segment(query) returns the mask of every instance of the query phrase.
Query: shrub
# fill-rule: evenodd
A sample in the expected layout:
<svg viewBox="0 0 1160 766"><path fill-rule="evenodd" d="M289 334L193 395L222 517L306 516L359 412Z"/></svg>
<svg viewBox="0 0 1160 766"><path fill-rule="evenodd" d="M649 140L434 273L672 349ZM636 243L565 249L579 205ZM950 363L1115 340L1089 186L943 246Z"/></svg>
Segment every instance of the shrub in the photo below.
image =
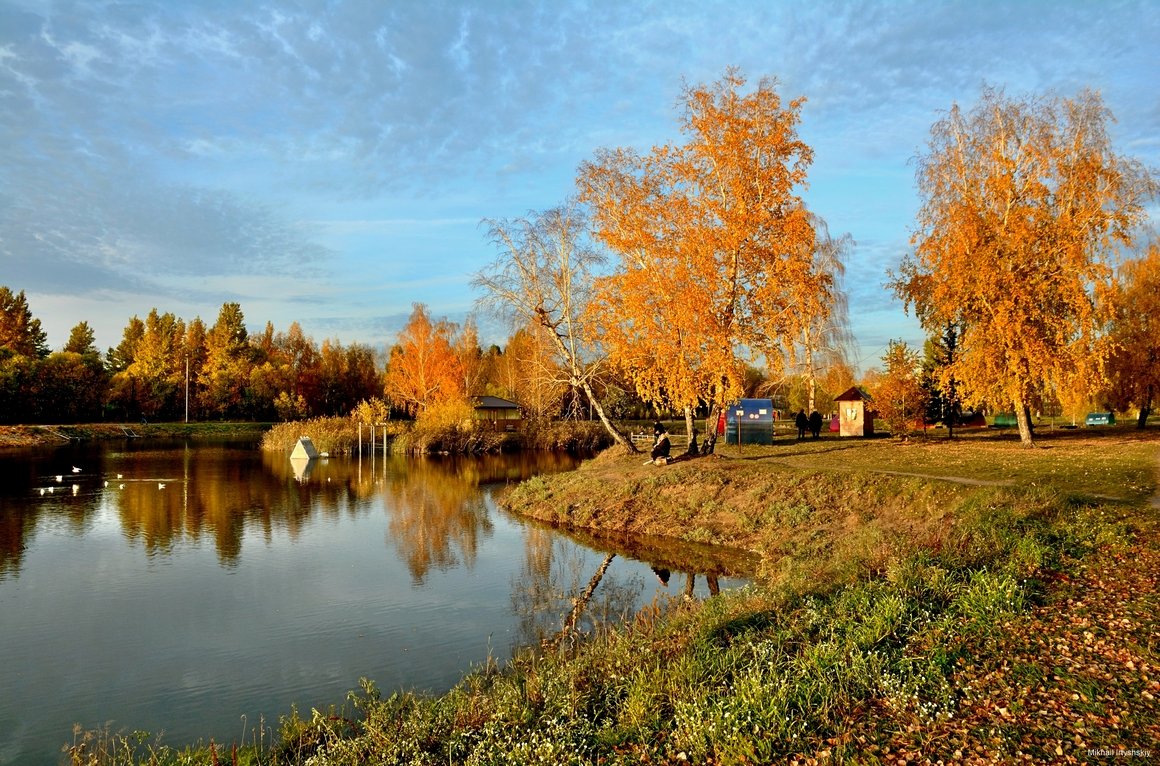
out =
<svg viewBox="0 0 1160 766"><path fill-rule="evenodd" d="M434 405L421 412L407 437L396 442L396 451L427 453L479 453L499 451L504 441L504 436L474 419L474 411L470 404L464 401L450 401Z"/></svg>

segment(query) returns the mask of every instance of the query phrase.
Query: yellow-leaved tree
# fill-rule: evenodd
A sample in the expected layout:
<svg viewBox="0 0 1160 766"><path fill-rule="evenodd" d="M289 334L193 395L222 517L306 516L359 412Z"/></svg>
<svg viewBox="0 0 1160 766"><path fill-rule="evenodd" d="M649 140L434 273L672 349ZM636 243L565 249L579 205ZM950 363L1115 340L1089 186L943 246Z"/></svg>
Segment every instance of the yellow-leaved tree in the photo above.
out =
<svg viewBox="0 0 1160 766"><path fill-rule="evenodd" d="M1095 391L1105 379L1106 337L1102 295L1110 286L1110 259L1117 247L1130 245L1134 227L1144 218L1144 202L1156 186L1139 162L1114 154L1107 128L1111 117L1097 93L1085 91L1073 98L1053 96L1011 99L1001 90L985 87L977 104L967 112L956 105L933 125L927 151L918 158L917 180L921 203L910 254L890 284L930 333L955 322L961 329L959 352L948 373L959 383L964 404L1014 408L1023 444L1033 445L1029 406L1044 390Z"/></svg>
<svg viewBox="0 0 1160 766"><path fill-rule="evenodd" d="M493 367L494 383L498 393L517 402L527 418L546 421L559 413L569 388L567 369L559 364L557 351L548 329L538 325L530 325L517 329L509 338L501 353L495 359Z"/></svg>
<svg viewBox="0 0 1160 766"><path fill-rule="evenodd" d="M1115 346L1109 364L1111 371L1110 399L1121 409L1133 404L1139 408L1137 427L1143 429L1152 410L1153 401L1160 392L1160 242L1153 241L1144 257L1125 262L1121 269L1121 276L1112 295L1113 316L1110 334Z"/></svg>
<svg viewBox="0 0 1160 766"><path fill-rule="evenodd" d="M853 244L852 238L847 234L835 239L830 236L826 223L818 216L810 216L815 230L814 268L829 277L828 290L808 289L800 290L796 293L798 337L787 349L788 360L799 368L806 387L805 412L813 412L819 408L818 382L832 370L849 369L848 353L853 341L848 318L848 306L845 294L841 287L841 279L845 272L844 255ZM823 412L833 404L832 398L848 386L828 391L830 399L828 405L822 405Z"/></svg>
<svg viewBox="0 0 1160 766"><path fill-rule="evenodd" d="M693 410L703 402L719 408L742 394L745 363L763 355L775 377L802 328L807 303L826 310L833 277L815 266L815 228L799 196L813 152L796 134L804 98L782 103L773 79L765 78L747 92L745 77L732 68L717 83L684 87L679 127L685 142L657 146L644 156L630 149L603 150L579 168L579 197L590 206L595 236L619 257L614 272L598 280L590 315L600 327L604 348L646 401L685 412L688 434L693 435Z"/></svg>
<svg viewBox="0 0 1160 766"><path fill-rule="evenodd" d="M914 423L922 416L926 406L926 395L920 383L920 358L918 353L902 340L890 340L886 354L882 358L884 371L877 379L871 391L874 407L879 418L885 421L892 435L897 438L905 437Z"/></svg>

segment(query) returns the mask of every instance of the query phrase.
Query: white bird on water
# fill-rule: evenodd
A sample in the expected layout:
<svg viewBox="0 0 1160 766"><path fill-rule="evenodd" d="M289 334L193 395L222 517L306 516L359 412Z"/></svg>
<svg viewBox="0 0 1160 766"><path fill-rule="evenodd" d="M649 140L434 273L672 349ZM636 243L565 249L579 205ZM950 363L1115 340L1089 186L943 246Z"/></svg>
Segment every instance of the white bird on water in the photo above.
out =
<svg viewBox="0 0 1160 766"><path fill-rule="evenodd" d="M158 485L158 489L164 489L166 486L166 484L162 482L159 482Z"/></svg>
<svg viewBox="0 0 1160 766"><path fill-rule="evenodd" d="M123 475L121 473L117 473L116 476L117 479L119 479L123 478Z"/></svg>
<svg viewBox="0 0 1160 766"><path fill-rule="evenodd" d="M74 466L73 465L72 469L72 473L76 474L81 472L82 469L78 467Z"/></svg>
<svg viewBox="0 0 1160 766"><path fill-rule="evenodd" d="M57 483L62 483L63 481L63 475L55 475L54 478Z"/></svg>

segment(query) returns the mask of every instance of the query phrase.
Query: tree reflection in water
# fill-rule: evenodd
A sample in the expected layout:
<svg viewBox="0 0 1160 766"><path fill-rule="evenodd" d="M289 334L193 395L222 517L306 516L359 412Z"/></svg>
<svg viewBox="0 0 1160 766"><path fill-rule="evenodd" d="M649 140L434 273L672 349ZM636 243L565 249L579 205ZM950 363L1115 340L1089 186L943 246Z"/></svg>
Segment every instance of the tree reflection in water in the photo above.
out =
<svg viewBox="0 0 1160 766"><path fill-rule="evenodd" d="M493 530L487 507L479 488L479 473L466 466L447 465L441 462L411 459L405 473L389 473L384 480L385 507L389 516L388 542L393 544L405 561L415 584L421 584L432 566L442 571L462 564L473 567L480 538L489 536Z"/></svg>
<svg viewBox="0 0 1160 766"><path fill-rule="evenodd" d="M474 563L480 539L493 531L481 485L524 479L534 474L571 469L579 462L579 456L545 453L442 460L395 456L313 460L306 466L295 466L284 452L260 452L250 443L197 444L151 442L122 445L71 445L58 449L21 450L0 461L0 577L18 577L31 539L44 523L64 524L78 536L86 533L97 519L115 518L125 539L141 547L149 557L170 555L183 544L211 540L221 565L231 568L238 566L245 536L260 536L268 546L279 530L296 542L314 520L364 516L382 505L389 516L388 541L399 550L416 582L421 582L430 570ZM85 467L78 475L71 472L73 464ZM69 481L56 481L55 476L66 474Z"/></svg>
<svg viewBox="0 0 1160 766"><path fill-rule="evenodd" d="M513 607L520 620L520 642L524 645L552 646L570 641L573 633L582 635L628 622L642 609L664 609L675 600L685 601L694 598L696 579L704 576L710 598L720 592L720 578L748 579L754 574L756 561L752 554L657 538L625 540L572 530L564 538L558 530L533 527L529 527L525 543L525 561L513 586ZM615 567L605 573L599 571L614 556L648 563L657 581L637 575L619 576ZM574 619L571 614L588 589L595 588ZM599 561L597 551L607 551L606 559ZM655 596L650 600L649 590L656 588Z"/></svg>
<svg viewBox="0 0 1160 766"><path fill-rule="evenodd" d="M623 623L634 617L645 582L637 575L622 577L614 572L604 572L590 598L576 616L571 630L565 630L565 625L583 592L603 563L592 552L563 537L557 532L533 527L528 529L525 562L512 588L513 608L519 619L520 643L527 646L556 644L567 633L586 635L604 627Z"/></svg>

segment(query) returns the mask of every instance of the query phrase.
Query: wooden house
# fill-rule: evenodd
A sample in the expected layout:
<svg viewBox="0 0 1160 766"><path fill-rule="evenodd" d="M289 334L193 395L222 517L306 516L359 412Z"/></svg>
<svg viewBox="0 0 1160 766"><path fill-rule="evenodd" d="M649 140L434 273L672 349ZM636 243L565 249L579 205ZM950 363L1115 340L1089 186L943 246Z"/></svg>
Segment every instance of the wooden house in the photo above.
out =
<svg viewBox="0 0 1160 766"><path fill-rule="evenodd" d="M494 396L482 396L473 398L475 420L486 422L493 430L510 432L519 430L522 419L519 405L514 402Z"/></svg>
<svg viewBox="0 0 1160 766"><path fill-rule="evenodd" d="M874 435L873 425L874 415L871 398L858 387L854 386L833 399L838 410L839 422L839 437L862 437Z"/></svg>

